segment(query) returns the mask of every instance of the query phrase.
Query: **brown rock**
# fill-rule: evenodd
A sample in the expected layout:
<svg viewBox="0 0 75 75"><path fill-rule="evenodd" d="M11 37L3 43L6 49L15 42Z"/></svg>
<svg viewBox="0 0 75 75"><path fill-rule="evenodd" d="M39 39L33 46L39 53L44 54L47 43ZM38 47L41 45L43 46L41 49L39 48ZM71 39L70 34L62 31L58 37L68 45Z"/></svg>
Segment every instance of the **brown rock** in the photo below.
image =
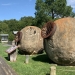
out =
<svg viewBox="0 0 75 75"><path fill-rule="evenodd" d="M66 65L75 65L75 18L68 17L66 18L62 18L55 21L53 22L56 24L57 28L53 36L49 37L44 39L44 45L46 52L50 59L59 64Z"/></svg>
<svg viewBox="0 0 75 75"><path fill-rule="evenodd" d="M43 49L43 38L41 36L41 29L37 27L33 26L28 26L24 28L18 33L19 37L18 36L19 41L16 40L19 46L19 50L22 51L29 53L27 54L32 54L41 52Z"/></svg>

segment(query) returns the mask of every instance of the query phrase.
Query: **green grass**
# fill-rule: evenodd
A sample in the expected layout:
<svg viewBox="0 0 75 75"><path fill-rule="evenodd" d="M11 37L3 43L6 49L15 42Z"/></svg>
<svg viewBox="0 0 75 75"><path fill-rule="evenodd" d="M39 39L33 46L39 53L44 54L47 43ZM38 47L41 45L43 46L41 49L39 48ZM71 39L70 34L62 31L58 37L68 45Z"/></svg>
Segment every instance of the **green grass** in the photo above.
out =
<svg viewBox="0 0 75 75"><path fill-rule="evenodd" d="M5 45L0 43L0 56L2 56L9 65L16 71L18 75L50 75L50 68L51 66L56 66L56 73L58 75L75 75L75 67L73 66L74 67L68 66L61 66L57 65L57 67L56 64L55 64L49 60L49 59L45 53L37 55L34 55L30 56L29 63L27 64L24 63L25 59L25 55L22 55L18 54L17 59L17 61L15 62L11 62L7 60L7 56L8 56L6 52L4 51L9 48L9 46L5 46Z"/></svg>

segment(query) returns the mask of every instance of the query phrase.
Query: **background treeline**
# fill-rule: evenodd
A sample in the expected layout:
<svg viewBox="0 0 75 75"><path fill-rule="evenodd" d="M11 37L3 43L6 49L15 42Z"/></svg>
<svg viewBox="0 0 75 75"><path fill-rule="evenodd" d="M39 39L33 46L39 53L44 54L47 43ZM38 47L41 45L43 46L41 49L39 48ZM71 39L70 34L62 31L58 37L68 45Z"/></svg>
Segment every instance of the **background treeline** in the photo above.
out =
<svg viewBox="0 0 75 75"><path fill-rule="evenodd" d="M36 12L34 13L35 15L35 17L30 16L26 17L26 16L20 18L20 20L13 19L0 21L0 34L4 34L5 33L9 34L9 40L13 40L14 36L12 32L15 31L19 31L26 26L33 26L31 25L36 26L41 28L46 22L47 22L51 20L52 21L56 20L57 19L70 16L73 17L75 16L75 14L72 10L72 7L71 6L67 6L67 1L65 0L36 0L35 8Z"/></svg>

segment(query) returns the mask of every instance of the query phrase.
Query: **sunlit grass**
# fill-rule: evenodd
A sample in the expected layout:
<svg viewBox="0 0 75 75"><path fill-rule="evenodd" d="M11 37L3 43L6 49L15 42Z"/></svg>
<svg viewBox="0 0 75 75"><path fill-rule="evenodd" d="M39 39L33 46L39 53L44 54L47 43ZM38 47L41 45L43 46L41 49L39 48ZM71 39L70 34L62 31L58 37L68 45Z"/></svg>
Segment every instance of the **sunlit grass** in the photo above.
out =
<svg viewBox="0 0 75 75"><path fill-rule="evenodd" d="M0 43L0 56L2 56L9 65L15 70L18 75L50 75L50 67L52 66L56 66L56 74L59 75L75 75L75 67L73 66L74 67L68 66L61 66L57 65L50 61L46 54L46 53L41 54L37 55L34 55L30 56L29 61L29 63L27 64L23 63L25 62L25 55L21 55L19 54L18 53L16 62L11 62L7 60L8 54L4 51L9 48L9 46L5 46L5 45Z"/></svg>

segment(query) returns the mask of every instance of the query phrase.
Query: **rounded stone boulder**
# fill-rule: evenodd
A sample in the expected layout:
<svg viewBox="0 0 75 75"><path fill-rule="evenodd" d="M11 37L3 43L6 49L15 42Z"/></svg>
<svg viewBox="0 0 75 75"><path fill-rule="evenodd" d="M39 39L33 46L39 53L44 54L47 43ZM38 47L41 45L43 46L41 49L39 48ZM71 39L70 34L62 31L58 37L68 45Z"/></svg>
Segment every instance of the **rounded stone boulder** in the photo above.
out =
<svg viewBox="0 0 75 75"><path fill-rule="evenodd" d="M47 54L51 60L58 64L65 65L75 65L75 18L68 17L66 18L62 18L57 20L53 22L50 22L46 23L42 29L41 34L44 39L44 47Z"/></svg>
<svg viewBox="0 0 75 75"><path fill-rule="evenodd" d="M31 54L35 54L39 53L43 51L43 38L41 36L41 29L35 26L27 26L24 28L16 34L16 36L15 41L16 41L19 48L18 47L19 51L20 51L24 53ZM17 40L17 38L18 38L18 39Z"/></svg>

